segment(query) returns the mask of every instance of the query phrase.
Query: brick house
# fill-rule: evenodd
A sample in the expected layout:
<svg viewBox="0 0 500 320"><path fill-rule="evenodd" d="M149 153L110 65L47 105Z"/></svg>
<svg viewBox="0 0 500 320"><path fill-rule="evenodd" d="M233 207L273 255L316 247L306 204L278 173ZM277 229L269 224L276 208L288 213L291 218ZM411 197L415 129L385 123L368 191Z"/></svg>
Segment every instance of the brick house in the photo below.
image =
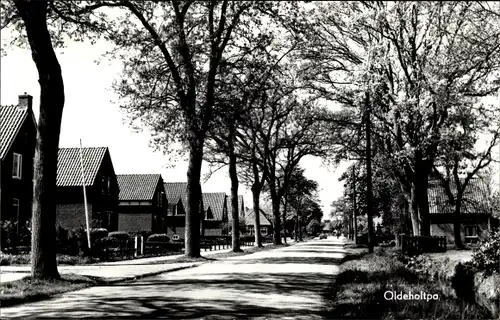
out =
<svg viewBox="0 0 500 320"><path fill-rule="evenodd" d="M90 147L88 148L82 148L88 211L94 228L99 227L108 229L108 231L116 231L118 227L118 217L117 213L119 192L119 188L116 176L111 159L108 147ZM85 214L82 175L80 157L80 148L60 148L58 153L57 186L58 197L56 211L56 225L69 229L87 225Z"/></svg>
<svg viewBox="0 0 500 320"><path fill-rule="evenodd" d="M223 235L227 234L228 212L227 201L227 197L225 193L218 192L220 193L204 193L202 194L204 209L205 207L204 215L204 219L202 222L202 235Z"/></svg>
<svg viewBox="0 0 500 320"><path fill-rule="evenodd" d="M493 228L498 227L499 223L498 219L494 218L492 214L492 209L488 187L481 179L471 179L464 193L464 198L462 204L460 219L462 240L466 243L473 242L484 238L487 232ZM453 208L450 204L444 189L438 181L431 181L428 191L431 228L431 235L436 236L446 236L448 243L454 243L453 223L456 219ZM452 183L451 190L456 195L456 187Z"/></svg>
<svg viewBox="0 0 500 320"><path fill-rule="evenodd" d="M272 224L268 218L261 209L259 214L260 224L260 233L263 237L264 236L272 235L273 229L273 228ZM247 234L251 235L255 234L255 214L253 210L254 209L247 209L247 214L245 218L246 230L247 228Z"/></svg>
<svg viewBox="0 0 500 320"><path fill-rule="evenodd" d="M10 220L19 221L17 231L27 221L31 219L33 191L33 164L36 142L37 127L32 108L32 96L25 94L19 96L19 101L17 106L0 106L0 220Z"/></svg>
<svg viewBox="0 0 500 320"><path fill-rule="evenodd" d="M132 232L143 231L155 233L165 233L165 219L168 207L164 189L163 180L160 174L124 174L122 175L117 175L117 179L120 191L119 195L118 218L118 230L123 231Z"/></svg>

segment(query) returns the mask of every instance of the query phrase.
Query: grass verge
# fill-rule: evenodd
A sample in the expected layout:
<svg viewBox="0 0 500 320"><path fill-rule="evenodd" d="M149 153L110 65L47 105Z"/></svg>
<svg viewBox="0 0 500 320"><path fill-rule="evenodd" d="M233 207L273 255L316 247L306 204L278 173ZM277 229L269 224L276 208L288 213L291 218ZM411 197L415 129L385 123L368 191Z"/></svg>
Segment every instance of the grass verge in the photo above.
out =
<svg viewBox="0 0 500 320"><path fill-rule="evenodd" d="M330 314L336 318L381 319L487 319L491 318L490 314L484 309L475 304L465 302L445 294L435 282L419 278L416 274L408 270L399 259L388 251L381 250L373 254L368 254L357 260L349 261L341 265L341 271L326 294L326 298L328 302ZM384 295L389 299L393 293L385 294L391 292L407 294L411 292L415 298L387 300ZM416 299L416 295L421 293L432 295L437 295L438 300Z"/></svg>
<svg viewBox="0 0 500 320"><path fill-rule="evenodd" d="M87 276L68 274L63 274L59 280L32 280L31 275L19 280L0 284L0 303L3 308L18 304L42 300L57 294L78 290L103 283L99 278Z"/></svg>

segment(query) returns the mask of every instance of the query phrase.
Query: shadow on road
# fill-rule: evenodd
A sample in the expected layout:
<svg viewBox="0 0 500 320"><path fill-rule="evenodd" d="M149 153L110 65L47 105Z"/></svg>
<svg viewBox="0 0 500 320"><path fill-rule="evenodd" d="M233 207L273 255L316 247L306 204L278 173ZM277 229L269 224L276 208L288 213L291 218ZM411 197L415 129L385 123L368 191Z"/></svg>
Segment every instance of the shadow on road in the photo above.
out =
<svg viewBox="0 0 500 320"><path fill-rule="evenodd" d="M23 308L10 314L20 318L43 317L73 318L77 317L96 318L144 319L157 318L180 319L246 319L251 318L274 319L278 318L309 319L329 319L328 306L324 298L331 295L331 284L342 256L336 252L308 249L312 244L297 246L297 250L280 250L275 257L245 257L207 264L197 268L140 280L91 288L67 294L62 298L49 300L34 307ZM339 245L331 245L331 248L339 248Z"/></svg>

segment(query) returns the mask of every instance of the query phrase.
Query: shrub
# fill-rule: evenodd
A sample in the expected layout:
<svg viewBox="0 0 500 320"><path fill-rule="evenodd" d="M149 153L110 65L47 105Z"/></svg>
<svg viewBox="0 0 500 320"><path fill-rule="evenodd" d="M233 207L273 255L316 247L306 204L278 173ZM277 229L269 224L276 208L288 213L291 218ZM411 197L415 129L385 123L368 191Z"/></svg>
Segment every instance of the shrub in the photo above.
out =
<svg viewBox="0 0 500 320"><path fill-rule="evenodd" d="M151 234L147 239L147 241L153 241L164 242L168 242L169 240L169 236L168 238L167 234Z"/></svg>
<svg viewBox="0 0 500 320"><path fill-rule="evenodd" d="M115 232L110 232L107 237L108 238L120 241L126 241L132 238L130 236L127 232L121 231L113 231Z"/></svg>
<svg viewBox="0 0 500 320"><path fill-rule="evenodd" d="M94 228L92 229L91 230L91 241L93 242L99 239L101 239L108 236L108 230L104 228Z"/></svg>
<svg viewBox="0 0 500 320"><path fill-rule="evenodd" d="M478 269L484 271L488 275L500 273L500 230L496 230L488 235L488 237L482 241L480 243L478 247L474 249L472 259L472 265Z"/></svg>
<svg viewBox="0 0 500 320"><path fill-rule="evenodd" d="M322 231L322 227L319 221L315 219L312 219L307 226L307 233L311 235L316 236Z"/></svg>

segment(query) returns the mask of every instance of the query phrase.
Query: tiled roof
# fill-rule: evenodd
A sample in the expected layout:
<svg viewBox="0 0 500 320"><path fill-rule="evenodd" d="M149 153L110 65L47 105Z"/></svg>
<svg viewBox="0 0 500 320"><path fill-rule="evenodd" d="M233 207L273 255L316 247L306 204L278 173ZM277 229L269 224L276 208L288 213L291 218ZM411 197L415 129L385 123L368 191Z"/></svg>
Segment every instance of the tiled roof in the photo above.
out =
<svg viewBox="0 0 500 320"><path fill-rule="evenodd" d="M489 192L485 183L480 179L471 179L465 190L461 210L461 214L487 214L491 213L491 207L489 201ZM430 214L446 214L454 212L453 206L448 202L448 198L445 192L445 190L438 181L431 181L428 191L429 203L429 210ZM451 183L451 191L456 197L456 187L454 183Z"/></svg>
<svg viewBox="0 0 500 320"><path fill-rule="evenodd" d="M169 204L177 204L180 199L186 206L187 200L187 182L165 182L164 185L165 192L167 200Z"/></svg>
<svg viewBox="0 0 500 320"><path fill-rule="evenodd" d="M27 108L20 108L16 106L0 106L0 159L4 159L18 132L22 126L29 113Z"/></svg>
<svg viewBox="0 0 500 320"><path fill-rule="evenodd" d="M238 208L239 212L240 220L245 217L245 210L243 197L244 196L240 195L238 197ZM232 217L231 202L232 197L230 196L228 196L227 201L227 202L228 222L232 221Z"/></svg>
<svg viewBox="0 0 500 320"><path fill-rule="evenodd" d="M57 187L82 186L82 178L80 158L80 148L59 148L58 155L57 180ZM85 176L85 181L86 185L91 185L95 183L96 176L108 149L107 147L88 147L82 149L83 160Z"/></svg>
<svg viewBox="0 0 500 320"><path fill-rule="evenodd" d="M247 214L245 218L245 223L247 226L252 225L252 227L255 223L255 215L253 209L251 209L247 211ZM261 210L259 217L261 227L262 226L271 226L272 224L268 218L267 220L267 218Z"/></svg>
<svg viewBox="0 0 500 320"><path fill-rule="evenodd" d="M210 208L212 212L213 216L213 220L223 220L224 216L224 210L225 204L226 194L222 192L223 193L203 193L203 204L205 209L207 210Z"/></svg>
<svg viewBox="0 0 500 320"><path fill-rule="evenodd" d="M161 179L161 174L124 174L122 175L117 175L117 179L120 191L119 196L119 201L150 201L154 198L156 189Z"/></svg>

